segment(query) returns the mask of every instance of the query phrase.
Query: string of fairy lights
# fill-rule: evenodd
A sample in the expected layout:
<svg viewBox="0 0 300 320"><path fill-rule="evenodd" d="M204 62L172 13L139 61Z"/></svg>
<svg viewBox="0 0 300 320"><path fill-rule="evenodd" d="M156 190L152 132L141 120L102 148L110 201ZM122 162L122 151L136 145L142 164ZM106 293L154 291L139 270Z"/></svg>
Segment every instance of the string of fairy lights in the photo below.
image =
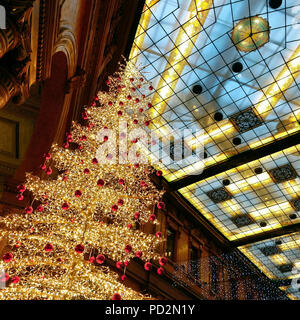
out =
<svg viewBox="0 0 300 320"><path fill-rule="evenodd" d="M158 190L151 181L150 174L154 173L154 169L147 163L142 162L137 143L141 136L130 137L130 133L149 125L150 121L147 113L151 105L147 96L153 89L132 63L120 64L119 71L107 80L109 91L99 92L92 105L86 108L82 114L84 124L73 123L71 131L67 133L63 146L53 145L49 153L45 154L41 168L46 174L46 179L27 173L25 184L18 186L18 200L25 201L24 192L31 192L34 201L20 214L14 213L0 218L5 243L0 268L6 272L1 279L5 284L5 288L0 291L0 299L135 299L148 299L149 295L143 295L126 286L126 268L134 256L145 261L144 269L150 271L152 267L152 260L158 260L160 265L157 269L157 274L162 274L168 259L159 255L159 247L163 240L161 232L154 234L145 233L134 226L149 224L158 225L155 212L165 206L162 200L164 190ZM124 158L129 155L122 150L124 140L112 139L112 133L120 132L119 122L125 123L129 139L128 148L133 148L136 155L133 163ZM123 270L121 277L106 266L106 259L114 260L118 269ZM161 171L156 171L156 175L162 175ZM96 247L98 254L93 254Z"/></svg>

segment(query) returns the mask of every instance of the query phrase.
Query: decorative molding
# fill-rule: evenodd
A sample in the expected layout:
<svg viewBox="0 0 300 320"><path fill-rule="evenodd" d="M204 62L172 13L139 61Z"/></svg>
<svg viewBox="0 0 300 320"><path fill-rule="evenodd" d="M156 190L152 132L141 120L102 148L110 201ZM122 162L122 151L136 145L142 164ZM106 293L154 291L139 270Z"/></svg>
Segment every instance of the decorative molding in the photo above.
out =
<svg viewBox="0 0 300 320"><path fill-rule="evenodd" d="M262 248L260 248L260 250L265 256L269 256L281 253L281 251L279 247L275 245L268 245L270 246L266 246Z"/></svg>
<svg viewBox="0 0 300 320"><path fill-rule="evenodd" d="M272 179L275 183L279 183L283 182L297 178L297 173L290 163L276 168L272 169L268 171Z"/></svg>
<svg viewBox="0 0 300 320"><path fill-rule="evenodd" d="M209 198L215 203L218 203L232 199L232 195L225 189L227 188L222 187L215 190L210 191L206 193Z"/></svg>
<svg viewBox="0 0 300 320"><path fill-rule="evenodd" d="M251 130L259 126L263 123L261 119L257 116L251 107L244 110L241 112L237 113L230 117L230 120L238 131L241 133Z"/></svg>
<svg viewBox="0 0 300 320"><path fill-rule="evenodd" d="M298 211L296 212L300 211L300 197L291 201L291 204L295 210L296 211Z"/></svg>
<svg viewBox="0 0 300 320"><path fill-rule="evenodd" d="M234 224L239 228L253 224L255 222L252 217L248 214L242 214L244 215L239 215L234 217L231 219Z"/></svg>
<svg viewBox="0 0 300 320"><path fill-rule="evenodd" d="M59 29L60 18L60 14L62 5L61 1L57 0L40 0L40 6L39 29L38 51L37 58L37 81L45 80L51 76L51 64L53 53L53 48L56 41Z"/></svg>
<svg viewBox="0 0 300 320"><path fill-rule="evenodd" d="M78 51L77 49L76 38L70 26L66 25L62 22L59 32L58 37L53 49L53 55L56 53L61 52L65 53L67 59L68 71L68 76L69 78L73 77L77 70L77 57Z"/></svg>

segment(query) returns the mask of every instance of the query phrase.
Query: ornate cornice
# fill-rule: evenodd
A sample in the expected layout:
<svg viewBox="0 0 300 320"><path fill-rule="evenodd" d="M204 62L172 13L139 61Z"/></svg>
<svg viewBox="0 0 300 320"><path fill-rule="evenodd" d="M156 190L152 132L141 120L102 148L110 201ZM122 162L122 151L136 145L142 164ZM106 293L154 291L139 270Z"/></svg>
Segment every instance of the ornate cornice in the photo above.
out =
<svg viewBox="0 0 300 320"><path fill-rule="evenodd" d="M60 16L62 2L58 0L40 0L40 6L39 29L38 51L37 58L37 81L45 80L50 77L52 56L53 56L53 48L56 42L59 30Z"/></svg>

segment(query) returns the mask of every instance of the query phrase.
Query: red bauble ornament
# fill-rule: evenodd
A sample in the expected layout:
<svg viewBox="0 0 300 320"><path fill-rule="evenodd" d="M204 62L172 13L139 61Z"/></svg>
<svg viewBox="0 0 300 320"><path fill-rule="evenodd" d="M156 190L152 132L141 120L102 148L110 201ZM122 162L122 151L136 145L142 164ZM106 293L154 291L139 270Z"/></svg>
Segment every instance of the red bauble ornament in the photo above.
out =
<svg viewBox="0 0 300 320"><path fill-rule="evenodd" d="M81 138L81 141L86 141L87 139L87 138L84 134Z"/></svg>
<svg viewBox="0 0 300 320"><path fill-rule="evenodd" d="M124 104L121 100L119 103L120 106L123 106Z"/></svg>
<svg viewBox="0 0 300 320"><path fill-rule="evenodd" d="M150 262L146 262L144 266L144 268L146 271L150 271L152 267L152 264Z"/></svg>
<svg viewBox="0 0 300 320"><path fill-rule="evenodd" d="M138 79L142 82L145 80L142 78Z"/></svg>
<svg viewBox="0 0 300 320"><path fill-rule="evenodd" d="M139 103L140 101L137 97L135 100L136 103Z"/></svg>
<svg viewBox="0 0 300 320"><path fill-rule="evenodd" d="M150 122L151 121L145 121L144 125L145 123L145 126L149 126Z"/></svg>
<svg viewBox="0 0 300 320"><path fill-rule="evenodd" d="M121 269L123 265L123 263L119 261L117 262L116 263L116 267L119 269Z"/></svg>
<svg viewBox="0 0 300 320"><path fill-rule="evenodd" d="M47 243L45 247L44 248L45 251L47 252L51 252L53 249L53 247L51 243Z"/></svg>
<svg viewBox="0 0 300 320"><path fill-rule="evenodd" d="M156 170L156 175L158 176L162 176L162 171L158 170L157 172Z"/></svg>
<svg viewBox="0 0 300 320"><path fill-rule="evenodd" d="M136 88L132 87L131 89L134 93L136 90Z"/></svg>
<svg viewBox="0 0 300 320"><path fill-rule="evenodd" d="M122 300L121 295L117 293L116 293L112 296L112 300Z"/></svg>
<svg viewBox="0 0 300 320"><path fill-rule="evenodd" d="M134 119L133 123L136 124L138 124L138 120L136 119Z"/></svg>
<svg viewBox="0 0 300 320"><path fill-rule="evenodd" d="M99 179L97 182L97 185L101 187L104 186L104 182L105 183L103 179Z"/></svg>
<svg viewBox="0 0 300 320"><path fill-rule="evenodd" d="M132 98L131 94L130 96L129 94L127 97L128 100L131 100Z"/></svg>
<svg viewBox="0 0 300 320"><path fill-rule="evenodd" d="M84 120L88 119L88 116L86 112L84 112L82 113L82 117Z"/></svg>
<svg viewBox="0 0 300 320"><path fill-rule="evenodd" d="M157 233L156 231L156 236L157 238L161 238L162 234L162 233L158 231Z"/></svg>
<svg viewBox="0 0 300 320"><path fill-rule="evenodd" d="M117 205L113 205L112 208L112 209L115 213L118 209L118 206Z"/></svg>
<svg viewBox="0 0 300 320"><path fill-rule="evenodd" d="M72 142L73 140L73 138L72 137L68 137L67 140L68 142Z"/></svg>
<svg viewBox="0 0 300 320"><path fill-rule="evenodd" d="M50 153L46 153L45 152L44 157L46 160L50 160L51 158L51 154Z"/></svg>
<svg viewBox="0 0 300 320"><path fill-rule="evenodd" d="M125 262L124 260L124 265L127 267L130 263L130 261L126 260Z"/></svg>
<svg viewBox="0 0 300 320"><path fill-rule="evenodd" d="M51 175L52 173L52 169L50 168L49 167L46 171L47 176L48 175Z"/></svg>
<svg viewBox="0 0 300 320"><path fill-rule="evenodd" d="M63 144L63 148L67 149L68 147L69 149L69 142L68 144L67 142Z"/></svg>
<svg viewBox="0 0 300 320"><path fill-rule="evenodd" d="M127 275L122 275L121 277L121 281L125 281L127 277L125 276Z"/></svg>
<svg viewBox="0 0 300 320"><path fill-rule="evenodd" d="M75 193L76 198L77 197L81 197L82 193L80 190L76 190Z"/></svg>
<svg viewBox="0 0 300 320"><path fill-rule="evenodd" d="M127 244L124 249L126 253L130 253L132 250L132 246L129 244Z"/></svg>
<svg viewBox="0 0 300 320"><path fill-rule="evenodd" d="M129 79L131 83L132 82L134 81L134 78L131 78Z"/></svg>
<svg viewBox="0 0 300 320"><path fill-rule="evenodd" d="M46 170L47 167L46 164L41 164L40 167L41 170Z"/></svg>
<svg viewBox="0 0 300 320"><path fill-rule="evenodd" d="M62 209L64 210L68 210L69 208L69 204L66 202L62 204Z"/></svg>
<svg viewBox="0 0 300 320"><path fill-rule="evenodd" d="M124 179L119 179L118 182L121 186L122 185L124 184Z"/></svg>
<svg viewBox="0 0 300 320"><path fill-rule="evenodd" d="M10 262L13 258L13 255L11 253L7 253L3 255L3 261L6 263Z"/></svg>
<svg viewBox="0 0 300 320"><path fill-rule="evenodd" d="M109 101L108 104L110 106L114 105L113 104L112 101Z"/></svg>
<svg viewBox="0 0 300 320"><path fill-rule="evenodd" d="M103 264L105 260L105 256L101 254L96 257L96 262L99 264Z"/></svg>
<svg viewBox="0 0 300 320"><path fill-rule="evenodd" d="M149 90L153 90L153 86L149 86Z"/></svg>
<svg viewBox="0 0 300 320"><path fill-rule="evenodd" d="M141 258L142 256L142 251L137 251L136 253L136 257Z"/></svg>
<svg viewBox="0 0 300 320"><path fill-rule="evenodd" d="M24 198L25 197L21 194L18 194L16 197L18 201L22 201Z"/></svg>
<svg viewBox="0 0 300 320"><path fill-rule="evenodd" d="M160 268L157 269L157 273L160 275L162 275L164 273L164 269L160 267Z"/></svg>
<svg viewBox="0 0 300 320"><path fill-rule="evenodd" d="M67 181L68 180L68 176L63 176L62 180L65 181Z"/></svg>
<svg viewBox="0 0 300 320"><path fill-rule="evenodd" d="M104 136L104 141L105 143L108 139L108 136Z"/></svg>
<svg viewBox="0 0 300 320"><path fill-rule="evenodd" d="M162 256L159 260L159 264L162 266L166 265L167 263L167 258L163 257Z"/></svg>
<svg viewBox="0 0 300 320"><path fill-rule="evenodd" d="M156 217L156 215L155 214L151 214L149 217L149 219L151 222L155 221Z"/></svg>
<svg viewBox="0 0 300 320"><path fill-rule="evenodd" d="M39 212L42 212L44 209L45 208L41 205L40 204L37 208L38 213Z"/></svg>
<svg viewBox="0 0 300 320"><path fill-rule="evenodd" d="M82 254L84 251L84 246L82 244L78 244L75 248L75 252L79 254Z"/></svg>
<svg viewBox="0 0 300 320"><path fill-rule="evenodd" d="M127 224L127 228L129 229L132 229L132 224Z"/></svg>
<svg viewBox="0 0 300 320"><path fill-rule="evenodd" d="M144 110L143 108L140 108L139 111L140 112L142 113Z"/></svg>
<svg viewBox="0 0 300 320"><path fill-rule="evenodd" d="M93 164L98 164L98 162L97 158L93 158L92 161Z"/></svg>
<svg viewBox="0 0 300 320"><path fill-rule="evenodd" d="M163 209L165 207L165 203L163 202L159 202L157 205L158 210L159 209Z"/></svg>
<svg viewBox="0 0 300 320"><path fill-rule="evenodd" d="M15 284L19 283L20 279L18 276L14 276L15 277L12 277L11 281L13 281L11 282Z"/></svg>
<svg viewBox="0 0 300 320"><path fill-rule="evenodd" d="M139 211L138 213L137 211L134 215L135 220L136 219L139 219L140 215Z"/></svg>
<svg viewBox="0 0 300 320"><path fill-rule="evenodd" d="M148 108L152 108L154 106L150 103L148 103Z"/></svg>
<svg viewBox="0 0 300 320"><path fill-rule="evenodd" d="M90 170L86 168L85 170L84 168L84 174L89 174L90 172Z"/></svg>
<svg viewBox="0 0 300 320"><path fill-rule="evenodd" d="M124 204L124 200L123 199L119 199L118 201L118 205L121 206Z"/></svg>
<svg viewBox="0 0 300 320"><path fill-rule="evenodd" d="M94 263L95 261L95 257L90 257L89 260L90 263Z"/></svg>
<svg viewBox="0 0 300 320"><path fill-rule="evenodd" d="M139 163L135 163L134 166L136 168L140 167L139 166Z"/></svg>
<svg viewBox="0 0 300 320"><path fill-rule="evenodd" d="M33 212L33 208L34 207L30 206L25 208L25 212L28 214L31 214Z"/></svg>

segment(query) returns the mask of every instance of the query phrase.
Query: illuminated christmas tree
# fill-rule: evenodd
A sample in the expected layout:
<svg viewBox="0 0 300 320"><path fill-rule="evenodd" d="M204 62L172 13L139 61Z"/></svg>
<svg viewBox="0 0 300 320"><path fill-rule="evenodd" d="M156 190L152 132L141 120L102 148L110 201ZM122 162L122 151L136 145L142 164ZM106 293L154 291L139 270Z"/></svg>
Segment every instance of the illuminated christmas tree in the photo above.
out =
<svg viewBox="0 0 300 320"><path fill-rule="evenodd" d="M0 218L2 230L2 238L5 242L2 261L0 267L4 272L0 280L5 288L0 291L0 299L143 299L148 297L134 291L124 285L126 267L133 257L144 259L146 271L151 269L151 259L157 259L162 267L167 262L165 258L158 255L158 248L162 240L161 233L147 234L135 226L147 223L157 224L155 212L165 206L161 199L164 191L159 191L151 181L150 176L154 171L143 154L141 140L145 141L150 120L147 115L147 109L151 107L150 98L153 88L133 65L129 63L125 66L121 64L118 72L107 80L108 91L99 93L92 104L82 114L82 124L74 122L63 146L53 145L49 153L44 155L45 160L41 167L47 178L41 178L28 173L26 183L18 187L18 200L23 201L25 191L29 191L33 198L32 202L22 214L12 214ZM108 258L116 262L116 266L124 271L121 277L116 273L111 271L106 264ZM156 271L161 275L164 269L160 267ZM161 175L162 171L156 171L156 175Z"/></svg>

